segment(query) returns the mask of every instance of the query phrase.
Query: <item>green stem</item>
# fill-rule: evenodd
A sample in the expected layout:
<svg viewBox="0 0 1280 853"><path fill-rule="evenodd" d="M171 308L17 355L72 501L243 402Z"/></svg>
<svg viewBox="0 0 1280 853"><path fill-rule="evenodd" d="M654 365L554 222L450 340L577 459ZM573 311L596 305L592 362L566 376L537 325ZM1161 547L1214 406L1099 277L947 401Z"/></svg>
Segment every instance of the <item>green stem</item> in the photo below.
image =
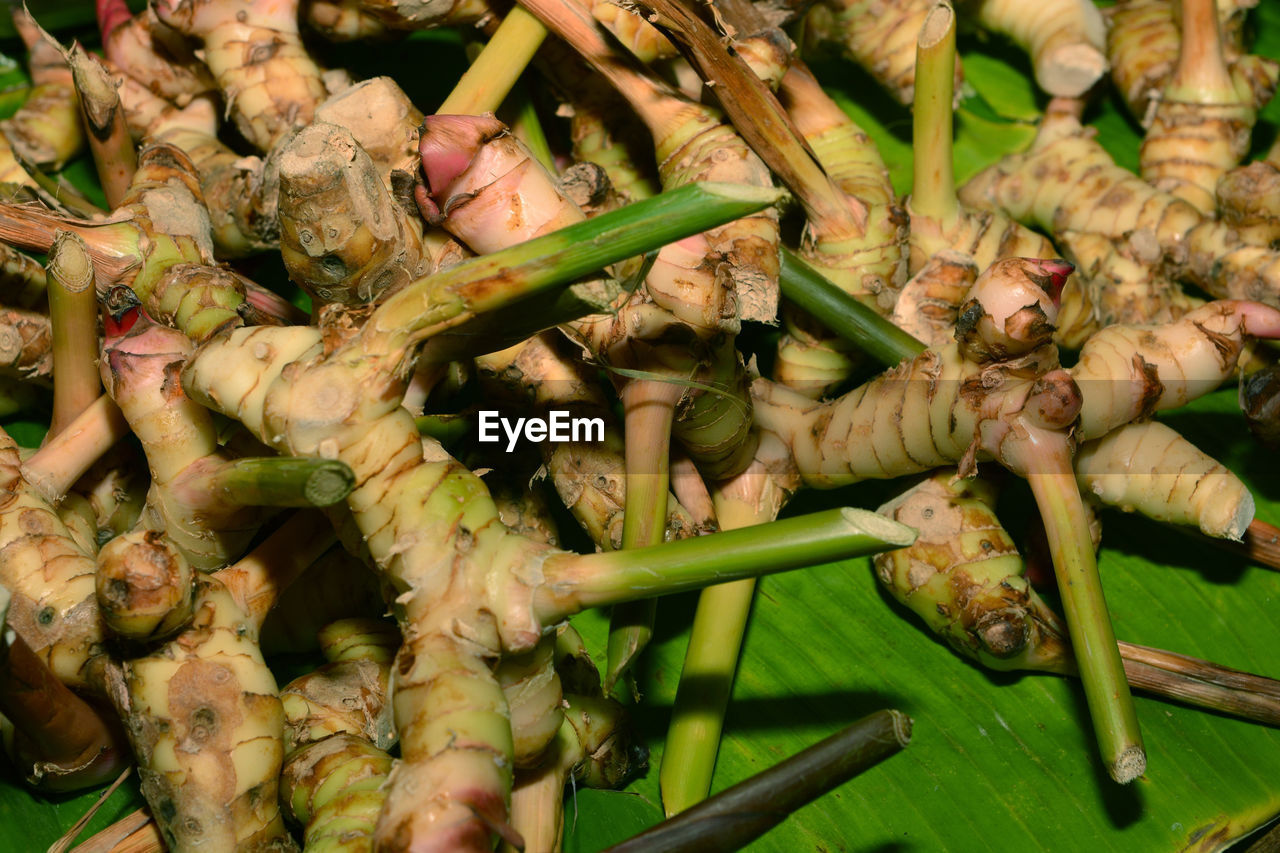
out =
<svg viewBox="0 0 1280 853"><path fill-rule="evenodd" d="M622 549L637 548L661 543L666 526L668 509L670 440L675 405L684 390L682 386L655 380L632 379L623 389L625 456L625 486ZM652 635L657 603L651 600L625 603L614 608L611 618L604 683L606 696L647 645Z"/></svg>
<svg viewBox="0 0 1280 853"><path fill-rule="evenodd" d="M348 496L355 483L354 474L346 463L336 460L305 457L265 457L240 459L226 464L202 479L196 488L205 489L217 500L243 506L325 507L335 503Z"/></svg>
<svg viewBox="0 0 1280 853"><path fill-rule="evenodd" d="M755 578L751 578L708 587L700 594L664 749L660 775L660 787L664 811L668 817L684 811L707 797L710 789L726 711L756 584Z"/></svg>
<svg viewBox="0 0 1280 853"><path fill-rule="evenodd" d="M758 211L776 203L779 193L770 189L706 182L679 188L506 249L475 258L414 282L390 298L373 314L349 348L371 355L410 347L473 316L543 293L612 264Z"/></svg>
<svg viewBox="0 0 1280 853"><path fill-rule="evenodd" d="M535 17L519 6L513 6L489 41L436 112L442 115L478 115L488 112L496 112L546 37L547 31Z"/></svg>
<svg viewBox="0 0 1280 853"><path fill-rule="evenodd" d="M780 281L783 295L812 315L821 319L825 326L840 337L854 344L886 366L892 367L906 359L913 358L927 348L922 343L838 287L789 250L783 248Z"/></svg>
<svg viewBox="0 0 1280 853"><path fill-rule="evenodd" d="M913 185L909 204L912 215L935 220L945 228L959 215L954 176L952 135L955 59L955 16L950 6L940 3L927 16L918 38L913 113Z"/></svg>
<svg viewBox="0 0 1280 853"><path fill-rule="evenodd" d="M97 399L100 393L100 379L97 367L98 351L98 308L94 282L94 272L85 243L80 237L70 231L58 231L50 251L47 269L47 289L53 342L54 398L49 437L55 436Z"/></svg>
<svg viewBox="0 0 1280 853"><path fill-rule="evenodd" d="M554 174L556 169L553 155L533 100L530 96L527 86L517 84L512 93L516 105L513 120L510 124L512 132L529 150L532 155L545 167Z"/></svg>
<svg viewBox="0 0 1280 853"><path fill-rule="evenodd" d="M1028 481L1044 521L1072 645L1103 760L1112 779L1124 785L1144 773L1146 761L1135 710L1102 589L1084 506L1072 471L1070 451L1066 434L1031 428L1023 460Z"/></svg>
<svg viewBox="0 0 1280 853"><path fill-rule="evenodd" d="M897 710L883 710L870 715L834 735L633 838L607 849L606 853L702 853L737 850L777 825L792 812L904 748L910 741L912 720Z"/></svg>
<svg viewBox="0 0 1280 853"><path fill-rule="evenodd" d="M871 512L848 508L838 508L739 530L729 531L642 548L586 555L555 556L544 565L544 582L534 594L534 609L543 624L554 624L584 609L686 591L715 584L857 557L912 544L916 531Z"/></svg>
<svg viewBox="0 0 1280 853"><path fill-rule="evenodd" d="M467 418L459 415L443 414L425 415L415 418L415 424L420 435L430 436L447 449L456 444L473 429Z"/></svg>

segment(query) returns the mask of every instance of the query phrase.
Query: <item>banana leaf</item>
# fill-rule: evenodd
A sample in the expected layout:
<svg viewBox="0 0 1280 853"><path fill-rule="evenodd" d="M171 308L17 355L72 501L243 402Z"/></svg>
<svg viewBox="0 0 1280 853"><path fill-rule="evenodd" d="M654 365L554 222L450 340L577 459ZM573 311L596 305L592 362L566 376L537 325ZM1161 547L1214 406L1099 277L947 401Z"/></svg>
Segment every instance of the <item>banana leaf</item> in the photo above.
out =
<svg viewBox="0 0 1280 853"><path fill-rule="evenodd" d="M881 592L865 559L767 578L760 583L728 716L713 789L724 789L876 709L896 706L916 720L910 749L800 811L750 847L755 851L1023 851L1036 849L1110 851L1221 850L1280 814L1280 731L1144 697L1136 699L1150 761L1146 775L1127 788L1110 783L1097 758L1080 684L1047 676L990 673L958 657ZM1280 677L1280 577L1152 522L1107 512L1100 566L1118 637L1218 661L1232 667ZM969 86L959 114L956 151L958 180L1030 141L1043 99L1029 83L1029 63L1011 44L967 38L961 45ZM1254 489L1260 519L1280 525L1280 460L1253 444L1236 409L1235 391L1227 388L1165 419L1241 476ZM622 792L579 790L566 800L566 852L589 853L625 838L662 819L655 770ZM644 701L633 709L635 722L657 765L683 658L694 597L664 599L655 639L638 673ZM854 67L835 61L818 64L818 75L875 139L901 191L910 185L910 118ZM97 793L51 798L28 793L5 766L0 784L0 850L44 850L98 798ZM1112 95L1088 115L1105 145L1125 166L1135 166L1139 132ZM870 483L833 493L801 495L790 512L843 504L874 507L895 491L895 484ZM1266 0L1254 11L1257 53L1280 58L1280 4ZM85 831L89 834L141 805L135 786L126 783L110 798ZM90 6L85 0L36 0L31 9L71 11L70 26L83 26ZM1028 493L1013 484L1001 502L1012 530L1026 517ZM576 621L592 647L603 649L608 620L590 613ZM1255 134L1255 153L1271 145L1280 108L1273 103ZM6 422L24 444L40 440L36 420ZM17 57L22 52L9 41L0 50ZM77 180L91 172L80 163Z"/></svg>

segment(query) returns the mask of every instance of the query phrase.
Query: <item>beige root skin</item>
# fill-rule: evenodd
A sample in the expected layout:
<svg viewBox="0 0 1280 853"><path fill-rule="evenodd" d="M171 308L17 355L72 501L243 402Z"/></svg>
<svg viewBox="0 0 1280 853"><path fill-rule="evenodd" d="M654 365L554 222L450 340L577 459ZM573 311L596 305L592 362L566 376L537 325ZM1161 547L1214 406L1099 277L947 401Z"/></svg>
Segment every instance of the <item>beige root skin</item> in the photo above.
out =
<svg viewBox="0 0 1280 853"><path fill-rule="evenodd" d="M159 18L182 33L201 39L204 47L204 60L219 85L236 128L261 151L268 151L287 133L310 122L317 104L327 97L320 70L303 47L298 31L297 1L271 3L266 0L235 0L230 5L204 0L160 0L153 7Z"/></svg>
<svg viewBox="0 0 1280 853"><path fill-rule="evenodd" d="M1254 500L1246 487L1236 476L1163 423L1148 421L1122 426L1103 437L1082 444L1075 460L1076 477L1082 492L1092 494L1106 504L1169 523L1195 526L1208 536L1240 541L1254 516Z"/></svg>
<svg viewBox="0 0 1280 853"><path fill-rule="evenodd" d="M890 205L896 200L887 168L873 142L824 91L816 78L804 65L792 63L781 80L778 95L788 114L811 148L819 163L845 193L871 205Z"/></svg>
<svg viewBox="0 0 1280 853"><path fill-rule="evenodd" d="M777 435L792 450L797 470L806 484L818 488L832 488L866 479L892 478L958 462L969 472L977 454L999 458L1006 431L996 424L1033 404L1033 389L1042 386L1036 378L1057 364L1044 353L1004 365L984 367L964 358L955 344L928 352L891 370L837 400L820 404L764 380L756 380L752 387L760 427ZM987 381L993 381L992 369L1003 373L1001 394L987 395L985 402L965 392L981 387L985 371ZM877 426L888 423L913 424L914 429L886 430ZM854 448L872 447L872 453L852 452ZM1000 460L1019 468L1015 460Z"/></svg>
<svg viewBox="0 0 1280 853"><path fill-rule="evenodd" d="M1235 373L1247 335L1270 336L1280 331L1280 310L1254 303L1221 301L1208 303L1184 315L1179 321L1162 326L1112 326L1098 332L1085 344L1071 373L1085 397L1077 433L1082 441L1100 437L1120 426L1147 417L1159 410L1178 407L1214 389Z"/></svg>
<svg viewBox="0 0 1280 853"><path fill-rule="evenodd" d="M715 254L701 234L662 248L642 288L629 296L612 314L592 315L572 325L573 334L596 359L611 366L654 373L677 381L667 388L677 396L679 412L673 435L711 476L729 476L748 463L751 451L749 408L744 401L745 372L729 336L737 328L732 285L707 258ZM526 239L583 219L583 214L547 173L496 119L436 118L429 120L421 146L432 195L443 203L442 226L480 252L493 251L519 239ZM721 389L721 393L709 393L686 386L686 379Z"/></svg>
<svg viewBox="0 0 1280 853"><path fill-rule="evenodd" d="M961 201L977 207L999 209L1013 218L1057 232L1090 232L1125 244L1122 250L1147 263L1163 259L1213 296L1226 299L1249 299L1280 305L1280 254L1269 247L1249 244L1238 232L1224 224L1206 219L1188 202L1156 189L1117 165L1079 121L1075 104L1053 103L1046 117L1034 147L1027 153L1008 156L979 174L961 189Z"/></svg>
<svg viewBox="0 0 1280 853"><path fill-rule="evenodd" d="M78 480L119 440L129 433L129 425L118 408L105 393L23 464L23 474L30 486L51 503L57 503Z"/></svg>
<svg viewBox="0 0 1280 853"><path fill-rule="evenodd" d="M553 635L543 638L533 650L523 654L504 657L495 669L495 676L506 697L510 714L514 751L514 760L518 769L535 767L544 761L546 753L563 722L562 706L564 699L560 680L554 669L555 639Z"/></svg>
<svg viewBox="0 0 1280 853"><path fill-rule="evenodd" d="M1216 191L1218 213L1222 222L1238 232L1244 241L1255 245L1264 246L1280 238L1280 168L1268 158L1228 171L1219 182Z"/></svg>
<svg viewBox="0 0 1280 853"><path fill-rule="evenodd" d="M488 849L493 829L504 821L513 750L506 702L486 661L501 648L517 651L531 648L541 630L520 617L522 595L496 604L503 616L496 624L474 613L477 603L489 600L481 578L457 578L438 561L454 559L438 547L462 526L468 533L465 549L493 555L486 578L504 574L531 559L536 566L540 548L506 533L475 477L441 453L424 462L422 440L395 396L368 395L370 376L317 362L319 341L314 330L260 328L207 346L201 357L223 365L211 376L198 360L187 372L192 392L293 453L316 451L318 444L342 457L354 454L365 478L348 502L386 576L403 592L397 610L407 634L395 670L395 714L404 760L393 770L386 806L379 821L378 840L389 849L404 849L411 844L438 845L438 849ZM405 539L395 518L415 518L416 536ZM351 410L347 422L314 419L316 413ZM448 590L462 602L461 607L439 606ZM335 405L314 406L315 391ZM473 498L460 505L454 497L460 490ZM472 625L463 637L449 626ZM225 358L245 369L229 370Z"/></svg>
<svg viewBox="0 0 1280 853"><path fill-rule="evenodd" d="M529 7L550 30L569 42L628 102L652 134L661 183L666 190L696 181L721 181L759 187L772 186L770 171L718 112L691 101L618 57L583 11L575 6L535 0ZM720 318L720 328L735 334L737 319L773 323L777 315L778 242L777 212L772 208L704 233L711 249L722 256L718 277L725 278L736 301L736 309ZM552 76L571 90L577 88L564 74L551 69Z"/></svg>
<svg viewBox="0 0 1280 853"><path fill-rule="evenodd" d="M53 358L53 337L49 319L46 315L18 309L0 309L0 374L21 380L48 383L52 380Z"/></svg>
<svg viewBox="0 0 1280 853"><path fill-rule="evenodd" d="M1238 90L1232 80L1222 51L1214 0L1183 0L1183 35L1178 65L1165 88L1140 151L1141 175L1156 187L1188 201L1202 213L1211 216L1215 210L1215 189L1221 176L1238 164L1248 149L1250 134L1259 106L1250 92Z"/></svg>
<svg viewBox="0 0 1280 853"><path fill-rule="evenodd" d="M25 102L11 117L0 122L0 131L16 153L37 166L57 171L84 149L85 140L80 119L79 105L72 76L57 42L40 28L24 7L15 7L11 9L14 26L30 51L29 66L33 87Z"/></svg>
<svg viewBox="0 0 1280 853"><path fill-rule="evenodd" d="M0 292L4 293L5 303L18 308L29 309L37 308L45 301L46 283L44 270L37 261L5 244L0 244ZM4 175L0 175L0 183L6 180Z"/></svg>
<svg viewBox="0 0 1280 853"><path fill-rule="evenodd" d="M280 786L282 803L287 816L304 826L304 846L307 851L349 851L359 853L373 849L373 834L378 814L385 797L384 789L393 765L393 759L383 750L361 737L348 733L340 733L299 748L290 755L283 767Z"/></svg>
<svg viewBox="0 0 1280 853"><path fill-rule="evenodd" d="M103 634L95 598L93 561L71 539L65 526L43 498L29 486L21 472L18 447L8 436L0 432L0 479L4 484L0 494L0 582L13 593L7 623L24 638L39 658L67 685L79 688L91 686L90 660L100 653Z"/></svg>
<svg viewBox="0 0 1280 853"><path fill-rule="evenodd" d="M975 10L978 21L987 29L1006 34L1030 53L1039 87L1053 96L1079 97L1086 93L1107 71L1107 61L1103 51L1107 31L1102 16L1091 0L1053 0L1032 4L1014 0L979 0Z"/></svg>
<svg viewBox="0 0 1280 853"><path fill-rule="evenodd" d="M1059 235L1059 242L1067 256L1077 267L1077 277L1087 292L1086 300L1092 308L1091 324L1099 328L1117 324L1163 324L1177 320L1204 302L1185 293L1182 287L1170 278L1158 262L1144 261L1129 247L1093 233L1066 232ZM1061 339L1065 345L1078 348L1095 329L1089 327L1084 335Z"/></svg>
<svg viewBox="0 0 1280 853"><path fill-rule="evenodd" d="M1188 203L1153 188L1133 174L1115 165L1104 149L1070 112L1051 111L1044 121L1037 141L1029 152L1008 157L974 177L960 191L961 202L980 209L997 209L1018 220L1053 231L1093 232L1117 240L1126 239L1148 256L1162 252L1175 262L1185 262L1187 253L1183 238L1202 220L1198 211ZM1046 175L1048 179L1035 179L1036 174Z"/></svg>
<svg viewBox="0 0 1280 853"><path fill-rule="evenodd" d="M904 286L891 318L896 325L930 347L943 346L954 338L954 326L963 298L978 275L978 267L970 255L950 250L943 250L934 255Z"/></svg>
<svg viewBox="0 0 1280 853"><path fill-rule="evenodd" d="M633 9L625 9L607 0L590 0L584 4L590 9L591 16L613 34L632 55L645 64L651 64L661 59L668 59L679 55L677 48L659 31Z"/></svg>
<svg viewBox="0 0 1280 853"><path fill-rule="evenodd" d="M538 768L517 775L512 797L511 820L525 842L524 850L557 853L563 841L564 800L566 785L571 778L576 786L606 789L619 788L644 768L644 755L636 748L622 705L597 693L589 695L566 695L561 727ZM515 848L504 844L502 853L511 853Z"/></svg>
<svg viewBox="0 0 1280 853"><path fill-rule="evenodd" d="M1059 284L1069 266L1032 259L1007 259L989 268L970 290L957 335L958 341L908 360L836 400L815 403L762 379L753 383L757 426L775 434L791 451L799 474L811 487L830 488L870 478L892 478L958 462L967 476L979 456L993 458L1017 473L1024 471L1021 453L1011 452L1022 434L1021 421L1051 429L1063 428L1075 419L1080 393L1065 371L1058 369L1056 348L1049 344L1056 312L1047 291L1051 281Z"/></svg>
<svg viewBox="0 0 1280 853"><path fill-rule="evenodd" d="M839 44L848 56L871 73L900 103L910 104L913 96L915 75L914 61L916 40L924 20L935 4L935 0L829 0L813 8L806 19L804 41L834 42ZM961 77L960 63L956 62L957 88Z"/></svg>
<svg viewBox="0 0 1280 853"><path fill-rule="evenodd" d="M994 669L1042 669L1069 653L1063 626L1022 576L1023 565L1017 547L991 511L995 491L982 479L959 479L954 468L944 468L879 508L878 512L919 530L915 545L875 556L874 567L881 584L899 601L923 619L930 629L944 638L956 651Z"/></svg>
<svg viewBox="0 0 1280 853"><path fill-rule="evenodd" d="M338 733L356 734L383 750L389 749L396 740L388 693L390 655L388 661L378 662L365 659L356 659L330 663L291 682L282 689L280 695L286 721L285 736L286 753Z"/></svg>
<svg viewBox="0 0 1280 853"><path fill-rule="evenodd" d="M160 534L154 531L136 531L114 538L97 555L96 589L99 611L106 626L116 636L144 642L169 636L184 626L192 615L195 598L194 574L187 560Z"/></svg>
<svg viewBox="0 0 1280 853"><path fill-rule="evenodd" d="M150 655L118 663L108 674L110 695L126 725L137 759L143 790L170 849L296 850L281 817L276 794L283 755L283 716L274 680L257 647L257 627L215 577L199 579L193 622L178 637Z"/></svg>
<svg viewBox="0 0 1280 853"><path fill-rule="evenodd" d="M1177 61L1180 37L1173 17L1169 0L1126 0L1103 11L1109 22L1106 48L1112 78L1117 89L1133 114L1146 126L1166 80L1172 73Z"/></svg>
<svg viewBox="0 0 1280 853"><path fill-rule="evenodd" d="M216 432L209 411L175 390L178 373L193 350L192 342L181 332L153 324L143 317L128 335L108 342L102 358L103 382L145 449L153 480L139 525L162 533L198 571L216 571L242 552L260 522L260 511L238 507L219 507L215 501L192 502L198 496L183 494L187 482L198 481L203 473L227 461L218 449Z"/></svg>
<svg viewBox="0 0 1280 853"><path fill-rule="evenodd" d="M419 167L418 141L423 115L412 103L402 89L390 77L377 77L358 83L332 96L317 107L315 120L344 127L372 160L388 188L394 188L400 172L408 176L417 174Z"/></svg>
<svg viewBox="0 0 1280 853"><path fill-rule="evenodd" d="M896 306L908 271L906 251L908 216L896 203L887 172L876 147L826 94L804 64L795 62L783 77L779 95L786 111L828 177L845 197L849 211L861 225L849 232L834 227L820 228L821 223L811 218L801 241L801 256L834 283L885 316ZM784 336L779 345L774 375L780 381L807 394L821 397L846 380L859 358L855 348L824 331L819 322L793 309L783 309Z"/></svg>
<svg viewBox="0 0 1280 853"><path fill-rule="evenodd" d="M1124 0L1101 11L1109 22L1107 37L1107 53L1112 79L1133 116L1145 127L1150 125L1164 89L1178 64L1181 36L1174 4L1168 0ZM1275 86L1276 65L1271 60L1243 54L1243 24L1247 11L1257 4L1254 0L1218 0L1217 5L1218 27L1223 35L1223 52L1236 90L1250 92L1253 100L1259 107L1270 98Z"/></svg>
<svg viewBox="0 0 1280 853"><path fill-rule="evenodd" d="M339 42L373 40L388 37L388 32L384 24L362 10L360 0L303 0L302 17L308 27L331 41Z"/></svg>
<svg viewBox="0 0 1280 853"><path fill-rule="evenodd" d="M148 137L174 145L188 154L199 177L201 189L209 209L213 246L219 257L237 257L275 247L278 241L277 205L278 175L274 163L264 162L260 157L242 157L218 140L217 107L211 99L201 97L179 112L170 112L150 121L144 130Z"/></svg>
<svg viewBox="0 0 1280 853"><path fill-rule="evenodd" d="M320 303L362 304L374 302L432 270L432 258L423 246L421 221L397 205L376 171L375 163L343 127L315 122L287 142L279 156L281 252L290 278Z"/></svg>
<svg viewBox="0 0 1280 853"><path fill-rule="evenodd" d="M107 14L115 16L114 26L104 21L103 54L117 68L126 69L131 78L159 97L184 106L192 98L215 91L216 83L207 66L196 57L185 37L160 20L153 9L147 8L132 16L122 0L98 0L100 20L104 15L104 7L111 7Z"/></svg>

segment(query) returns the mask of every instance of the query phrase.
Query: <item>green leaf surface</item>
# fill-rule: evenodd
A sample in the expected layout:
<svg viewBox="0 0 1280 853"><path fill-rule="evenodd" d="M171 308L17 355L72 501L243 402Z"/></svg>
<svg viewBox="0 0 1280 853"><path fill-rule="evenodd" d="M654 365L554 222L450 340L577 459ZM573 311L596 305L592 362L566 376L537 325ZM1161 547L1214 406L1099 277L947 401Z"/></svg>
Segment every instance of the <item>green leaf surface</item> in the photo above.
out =
<svg viewBox="0 0 1280 853"><path fill-rule="evenodd" d="M958 657L879 590L866 559L768 578L760 582L713 786L722 790L880 707L898 707L916 720L910 748L801 811L752 846L754 851L1026 851L1030 850L1163 851L1219 849L1280 812L1280 731L1141 697L1136 700L1150 760L1147 775L1124 789L1109 782L1098 760L1081 689L1076 682L1048 676L988 673ZM1280 677L1280 575L1243 564L1204 543L1143 520L1107 513L1100 565L1118 637L1219 661L1237 668ZM661 820L656 771L686 643L695 596L664 599L653 645L638 673L645 701L633 710L637 730L652 751L652 770L624 792L580 791L566 800L566 852L591 853ZM962 44L970 90L958 114L956 147L959 180L1028 143L1043 97L1027 83L1025 58L1009 59L1004 42L969 43ZM1241 475L1255 491L1259 518L1280 524L1280 463L1249 440L1228 388L1166 420ZM815 64L819 77L877 143L900 192L911 186L910 116L848 62ZM0 850L44 850L97 799L96 793L50 799L22 789L11 775L0 782ZM1108 150L1130 169L1136 167L1139 131L1110 94L1088 116ZM896 490L896 484L869 483L835 493L800 495L792 513L835 505L876 506ZM1280 3L1263 0L1255 15L1258 52L1280 58ZM136 787L127 783L98 813L85 835L138 807ZM335 61L372 74L386 46L333 48ZM37 16L45 2L77 27L92 19L84 0L37 0ZM407 78L422 106L430 108L449 74ZM574 620L593 648L603 649L608 621L597 613ZM1002 502L1011 526L1027 513L1027 492L1014 486ZM1255 133L1255 150L1271 144L1280 107L1275 101L1262 114L1270 123ZM39 423L18 420L30 434L38 442Z"/></svg>

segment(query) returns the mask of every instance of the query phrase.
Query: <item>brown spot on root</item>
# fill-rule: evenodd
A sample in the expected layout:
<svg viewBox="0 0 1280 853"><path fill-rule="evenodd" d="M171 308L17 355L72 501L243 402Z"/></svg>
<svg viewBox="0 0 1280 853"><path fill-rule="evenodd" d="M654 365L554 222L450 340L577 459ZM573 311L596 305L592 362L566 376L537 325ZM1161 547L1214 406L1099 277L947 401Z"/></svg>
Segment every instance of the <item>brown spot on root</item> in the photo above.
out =
<svg viewBox="0 0 1280 853"><path fill-rule="evenodd" d="M1237 362L1241 348L1241 343L1231 336L1212 331L1200 323L1196 322L1193 324L1215 348L1223 370L1228 370Z"/></svg>
<svg viewBox="0 0 1280 853"><path fill-rule="evenodd" d="M21 510L18 519L20 528L25 535L40 536L52 535L54 531L51 515L48 511L36 508Z"/></svg>
<svg viewBox="0 0 1280 853"><path fill-rule="evenodd" d="M1138 412L1133 420L1149 418L1154 412L1163 394L1164 386L1160 379L1158 370L1156 366L1145 361L1139 353L1135 353L1132 362L1134 370L1135 380L1141 384L1140 388Z"/></svg>

